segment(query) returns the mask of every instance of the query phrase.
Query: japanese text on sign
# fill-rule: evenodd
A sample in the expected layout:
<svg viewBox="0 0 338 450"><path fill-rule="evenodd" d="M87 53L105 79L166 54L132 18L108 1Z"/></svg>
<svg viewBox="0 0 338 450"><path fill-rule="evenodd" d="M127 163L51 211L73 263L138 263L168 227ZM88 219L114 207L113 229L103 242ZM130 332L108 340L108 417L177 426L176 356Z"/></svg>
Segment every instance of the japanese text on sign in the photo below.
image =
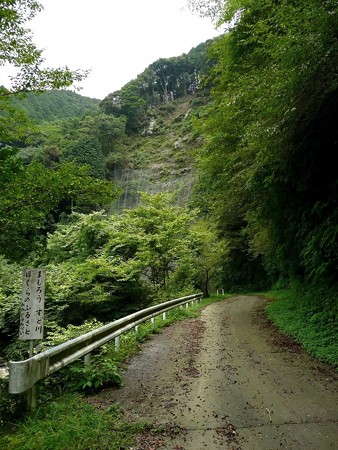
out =
<svg viewBox="0 0 338 450"><path fill-rule="evenodd" d="M43 339L43 333L44 307L45 285L45 269L24 269L23 274L22 295L21 308L20 321L19 340L28 340Z"/></svg>

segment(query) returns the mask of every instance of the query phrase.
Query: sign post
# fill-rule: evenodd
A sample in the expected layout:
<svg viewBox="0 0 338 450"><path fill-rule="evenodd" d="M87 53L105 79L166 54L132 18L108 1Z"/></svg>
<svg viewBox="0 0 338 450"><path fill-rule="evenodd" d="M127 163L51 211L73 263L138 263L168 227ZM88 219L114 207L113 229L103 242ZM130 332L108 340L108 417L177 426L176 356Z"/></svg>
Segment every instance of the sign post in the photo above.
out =
<svg viewBox="0 0 338 450"><path fill-rule="evenodd" d="M44 304L45 296L45 269L24 269L23 272L22 295L21 304L20 321L19 340L29 340L29 357L32 357L34 352L34 340L43 339ZM35 386L28 391L28 406L31 410L36 408L36 388Z"/></svg>

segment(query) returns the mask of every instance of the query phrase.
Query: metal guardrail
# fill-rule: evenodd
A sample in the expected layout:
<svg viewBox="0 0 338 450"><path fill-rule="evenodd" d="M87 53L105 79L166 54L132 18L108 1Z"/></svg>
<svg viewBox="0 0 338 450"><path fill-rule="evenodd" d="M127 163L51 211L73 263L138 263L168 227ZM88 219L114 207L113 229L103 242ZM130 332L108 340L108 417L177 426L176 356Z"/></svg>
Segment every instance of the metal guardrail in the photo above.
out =
<svg viewBox="0 0 338 450"><path fill-rule="evenodd" d="M201 299L203 294L199 293L152 306L117 320L45 351L26 360L15 362L9 362L9 393L18 394L32 389L37 382L49 376L62 368L78 359L91 353L92 351L149 319L151 319L158 315L183 304L188 304Z"/></svg>

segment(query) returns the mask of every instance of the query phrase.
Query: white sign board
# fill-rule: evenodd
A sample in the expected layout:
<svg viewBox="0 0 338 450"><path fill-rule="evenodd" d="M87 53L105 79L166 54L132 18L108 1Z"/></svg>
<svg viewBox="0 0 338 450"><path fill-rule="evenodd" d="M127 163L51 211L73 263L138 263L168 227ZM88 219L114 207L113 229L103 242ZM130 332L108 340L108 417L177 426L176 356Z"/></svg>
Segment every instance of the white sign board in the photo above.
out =
<svg viewBox="0 0 338 450"><path fill-rule="evenodd" d="M43 339L44 302L45 292L45 269L24 269L23 272L22 297L21 306L19 340L30 340Z"/></svg>

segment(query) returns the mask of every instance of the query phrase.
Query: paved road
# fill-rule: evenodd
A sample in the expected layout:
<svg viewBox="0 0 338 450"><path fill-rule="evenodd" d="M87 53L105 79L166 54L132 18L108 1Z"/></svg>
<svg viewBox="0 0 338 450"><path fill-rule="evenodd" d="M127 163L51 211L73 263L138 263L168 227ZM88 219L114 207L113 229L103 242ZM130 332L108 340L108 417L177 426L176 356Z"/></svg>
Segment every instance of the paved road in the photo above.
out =
<svg viewBox="0 0 338 450"><path fill-rule="evenodd" d="M159 449L212 450L228 449L239 450L273 450L277 449L318 450L338 449L338 375L327 366L317 362L268 324L262 311L264 300L257 297L240 296L207 306L200 318L177 323L145 343L141 354L133 358L124 375L124 385L121 389L102 392L96 400L105 405L117 400L130 420L145 420L164 430L162 434L145 433L133 449L143 450Z"/></svg>

